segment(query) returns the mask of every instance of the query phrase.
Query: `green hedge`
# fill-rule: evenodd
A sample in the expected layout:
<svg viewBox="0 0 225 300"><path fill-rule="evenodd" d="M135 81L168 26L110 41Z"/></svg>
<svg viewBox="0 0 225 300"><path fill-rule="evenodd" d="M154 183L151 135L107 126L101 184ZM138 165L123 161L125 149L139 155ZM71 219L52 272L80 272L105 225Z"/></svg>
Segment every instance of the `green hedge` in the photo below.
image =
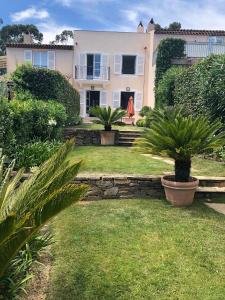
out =
<svg viewBox="0 0 225 300"><path fill-rule="evenodd" d="M66 118L67 116L63 105L54 101L50 101L46 102L39 100L31 100L23 101L13 100L9 106L12 114L13 122L13 131L16 137L17 143L22 144L30 141L34 139L47 140L60 139L62 134L62 130L65 124Z"/></svg>
<svg viewBox="0 0 225 300"><path fill-rule="evenodd" d="M174 100L176 105L180 105L184 106L187 114L198 115L204 115L208 114L211 119L213 120L217 118L221 119L222 122L225 123L225 55L212 55L189 68L177 76L175 83Z"/></svg>
<svg viewBox="0 0 225 300"><path fill-rule="evenodd" d="M29 65L23 65L18 67L12 75L12 79L14 83L15 92L20 93L25 91L29 91L32 95L34 97L40 100L54 100L61 103L65 106L68 117L67 123L70 125L76 124L79 120L80 106L80 98L79 94L72 86L68 81L60 72L46 69L42 68L34 68Z"/></svg>
<svg viewBox="0 0 225 300"><path fill-rule="evenodd" d="M184 49L185 41L181 39L169 38L168 38L161 40L161 41L158 46L157 53L156 66L156 70L155 85L157 86L158 82L162 79L164 73L172 66L171 61L171 59L175 58L179 58L184 56Z"/></svg>
<svg viewBox="0 0 225 300"><path fill-rule="evenodd" d="M174 96L175 84L175 80L179 74L180 74L184 71L184 67L179 67L173 66L165 72L162 78L155 89L155 97L156 105L157 107L166 106L173 106L174 104Z"/></svg>

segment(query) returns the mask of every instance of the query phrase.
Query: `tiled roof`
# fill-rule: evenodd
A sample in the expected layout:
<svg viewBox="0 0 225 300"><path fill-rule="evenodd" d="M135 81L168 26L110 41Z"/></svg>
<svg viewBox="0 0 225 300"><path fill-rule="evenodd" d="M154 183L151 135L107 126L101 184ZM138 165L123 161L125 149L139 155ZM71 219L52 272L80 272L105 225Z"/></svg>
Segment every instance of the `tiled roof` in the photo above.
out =
<svg viewBox="0 0 225 300"><path fill-rule="evenodd" d="M225 36L225 31L223 30L197 30L189 29L173 30L165 29L155 30L155 34L160 34L177 35L197 35L214 36Z"/></svg>
<svg viewBox="0 0 225 300"><path fill-rule="evenodd" d="M31 43L33 44L16 43L10 43L6 45L6 47L11 48L23 48L40 49L56 49L69 50L73 50L73 46L71 45L62 45L44 44L39 44Z"/></svg>

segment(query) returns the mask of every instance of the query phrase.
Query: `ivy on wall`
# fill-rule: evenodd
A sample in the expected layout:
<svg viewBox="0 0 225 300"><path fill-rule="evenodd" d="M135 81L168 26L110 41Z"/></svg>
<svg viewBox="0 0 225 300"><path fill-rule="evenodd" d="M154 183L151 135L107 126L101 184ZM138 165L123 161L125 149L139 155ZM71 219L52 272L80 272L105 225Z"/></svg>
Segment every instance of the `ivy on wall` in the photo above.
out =
<svg viewBox="0 0 225 300"><path fill-rule="evenodd" d="M156 71L155 84L156 86L163 76L163 75L171 66L171 59L184 57L184 49L185 41L181 39L173 38L167 38L165 39L164 39L159 43L157 56L156 63Z"/></svg>

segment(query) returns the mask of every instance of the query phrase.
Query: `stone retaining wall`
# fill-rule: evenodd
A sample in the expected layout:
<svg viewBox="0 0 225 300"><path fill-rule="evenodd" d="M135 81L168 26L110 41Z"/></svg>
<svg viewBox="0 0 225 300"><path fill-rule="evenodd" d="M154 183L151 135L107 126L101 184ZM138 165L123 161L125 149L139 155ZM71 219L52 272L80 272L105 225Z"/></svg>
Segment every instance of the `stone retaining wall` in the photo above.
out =
<svg viewBox="0 0 225 300"><path fill-rule="evenodd" d="M164 189L161 184L161 176L126 176L104 176L102 177L98 176L94 177L94 176L77 177L74 181L74 183L81 184L85 184L89 185L89 191L85 199L88 200L114 199L137 198L149 198L153 199L160 198L165 198ZM200 187L212 187L212 189L215 187L225 187L225 178L209 177L199 177ZM210 191L210 193L208 188L208 192L202 191L197 191L195 197L196 198L201 198L208 199L216 198L222 196L225 192L225 188L222 193L215 190Z"/></svg>
<svg viewBox="0 0 225 300"><path fill-rule="evenodd" d="M79 145L83 146L86 145L99 145L101 144L101 140L100 135L101 130L90 130L86 129L70 128L66 128L64 131L64 138L67 139L75 138L76 140L76 144ZM116 134L115 135L115 144L118 144L119 136L119 131L115 130Z"/></svg>

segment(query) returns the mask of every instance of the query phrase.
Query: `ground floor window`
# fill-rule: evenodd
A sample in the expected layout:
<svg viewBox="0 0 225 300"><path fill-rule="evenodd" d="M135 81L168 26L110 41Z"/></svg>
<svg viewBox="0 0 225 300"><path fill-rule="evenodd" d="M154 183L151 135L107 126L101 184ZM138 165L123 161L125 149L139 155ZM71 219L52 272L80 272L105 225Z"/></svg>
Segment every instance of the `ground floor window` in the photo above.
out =
<svg viewBox="0 0 225 300"><path fill-rule="evenodd" d="M92 116L89 111L92 107L99 106L100 104L100 91L95 91L87 90L86 93L86 113L90 115L88 116Z"/></svg>

